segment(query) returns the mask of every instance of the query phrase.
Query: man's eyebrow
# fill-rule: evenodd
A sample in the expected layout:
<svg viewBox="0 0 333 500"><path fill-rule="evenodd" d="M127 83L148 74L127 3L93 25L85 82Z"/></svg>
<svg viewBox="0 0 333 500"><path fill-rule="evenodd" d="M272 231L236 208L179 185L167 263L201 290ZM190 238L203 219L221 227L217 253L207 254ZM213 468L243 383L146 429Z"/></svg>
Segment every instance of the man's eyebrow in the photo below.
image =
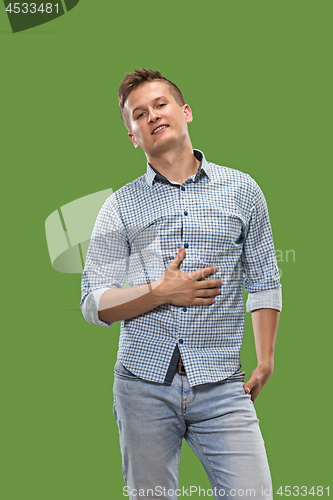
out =
<svg viewBox="0 0 333 500"><path fill-rule="evenodd" d="M159 100L162 99L167 99L167 97L163 96L162 96L155 98L153 101L154 103ZM132 113L132 116L135 112L136 111L143 108L145 106L140 105L140 106L134 109Z"/></svg>

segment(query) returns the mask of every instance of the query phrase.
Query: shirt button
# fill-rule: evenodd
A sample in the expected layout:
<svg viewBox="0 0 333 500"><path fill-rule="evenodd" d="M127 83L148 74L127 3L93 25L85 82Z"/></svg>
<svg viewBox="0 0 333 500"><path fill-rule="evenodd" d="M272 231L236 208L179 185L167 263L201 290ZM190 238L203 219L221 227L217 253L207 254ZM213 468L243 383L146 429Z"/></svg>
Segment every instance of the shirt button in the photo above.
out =
<svg viewBox="0 0 333 500"><path fill-rule="evenodd" d="M184 211L184 215L187 216L188 214L188 212L186 211Z"/></svg>
<svg viewBox="0 0 333 500"><path fill-rule="evenodd" d="M187 307L183 307L183 311L186 312L187 311Z"/></svg>
<svg viewBox="0 0 333 500"><path fill-rule="evenodd" d="M179 343L182 344L183 343L183 339L179 339Z"/></svg>
<svg viewBox="0 0 333 500"><path fill-rule="evenodd" d="M184 246L184 248L188 248L189 244L188 246L188 243L185 243Z"/></svg>
<svg viewBox="0 0 333 500"><path fill-rule="evenodd" d="M185 191L185 187L183 186L181 186L181 190L184 191Z"/></svg>

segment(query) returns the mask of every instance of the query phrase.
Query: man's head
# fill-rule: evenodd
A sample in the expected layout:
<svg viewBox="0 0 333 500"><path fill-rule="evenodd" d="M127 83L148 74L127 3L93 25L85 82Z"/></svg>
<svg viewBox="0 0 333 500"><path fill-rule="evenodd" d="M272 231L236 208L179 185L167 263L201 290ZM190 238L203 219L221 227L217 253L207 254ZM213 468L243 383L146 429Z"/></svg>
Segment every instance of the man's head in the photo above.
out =
<svg viewBox="0 0 333 500"><path fill-rule="evenodd" d="M173 82L162 76L160 72L142 68L138 70L135 70L131 73L127 73L118 90L118 96L121 118L129 132L131 132L129 119L125 104L131 92L140 86L148 82L159 81L164 82L168 87L170 92L173 96L177 103L182 107L185 103L183 96L180 90Z"/></svg>
<svg viewBox="0 0 333 500"><path fill-rule="evenodd" d="M151 70L141 69L127 75L119 88L119 104L122 118L128 130L128 136L136 148L141 147L149 160L174 149L183 150L187 147L191 148L187 125L192 121L192 113L189 105L185 103L181 92L175 85L160 74Z"/></svg>

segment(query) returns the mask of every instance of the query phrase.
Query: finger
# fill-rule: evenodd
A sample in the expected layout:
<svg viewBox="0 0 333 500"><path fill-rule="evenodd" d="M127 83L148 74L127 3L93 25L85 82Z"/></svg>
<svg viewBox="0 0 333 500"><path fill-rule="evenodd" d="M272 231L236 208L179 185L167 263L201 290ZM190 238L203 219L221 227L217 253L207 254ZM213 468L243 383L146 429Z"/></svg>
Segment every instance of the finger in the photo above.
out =
<svg viewBox="0 0 333 500"><path fill-rule="evenodd" d="M218 288L222 286L222 280L216 279L218 280L207 280L203 281L199 280L196 285L198 288L199 289L206 289L213 288L211 289L218 287Z"/></svg>
<svg viewBox="0 0 333 500"><path fill-rule="evenodd" d="M202 298L206 297L210 297L215 296L220 294L221 292L219 288L204 288L206 289L201 289L197 290L196 295L197 293L197 297L202 297Z"/></svg>
<svg viewBox="0 0 333 500"><path fill-rule="evenodd" d="M248 382L242 387L244 387L244 391L251 396L251 400L253 404L255 400L258 394L258 393L255 389L255 387L251 387Z"/></svg>
<svg viewBox="0 0 333 500"><path fill-rule="evenodd" d="M173 264L179 267L181 263L184 259L186 255L186 251L184 247L180 247L180 248L174 259L172 260L170 264Z"/></svg>
<svg viewBox="0 0 333 500"><path fill-rule="evenodd" d="M199 297L201 298L194 298L192 302L193 305L212 305L215 301L216 300L212 297L206 298Z"/></svg>
<svg viewBox="0 0 333 500"><path fill-rule="evenodd" d="M205 268L201 269L200 269L189 274L192 279L196 279L197 280L202 279L213 274L217 272L217 267L213 266Z"/></svg>
<svg viewBox="0 0 333 500"><path fill-rule="evenodd" d="M248 394L252 393L251 392L251 388L249 384L249 382L247 382L247 383L243 385L244 391Z"/></svg>

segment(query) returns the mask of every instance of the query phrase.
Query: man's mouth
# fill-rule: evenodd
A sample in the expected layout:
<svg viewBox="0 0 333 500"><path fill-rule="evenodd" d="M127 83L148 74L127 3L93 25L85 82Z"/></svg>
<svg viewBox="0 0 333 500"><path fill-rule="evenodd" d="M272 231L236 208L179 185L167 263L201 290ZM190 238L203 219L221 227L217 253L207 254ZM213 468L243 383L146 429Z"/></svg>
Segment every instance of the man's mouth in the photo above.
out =
<svg viewBox="0 0 333 500"><path fill-rule="evenodd" d="M152 136L153 135L163 129L168 127L168 125L162 125L158 127L152 132Z"/></svg>

